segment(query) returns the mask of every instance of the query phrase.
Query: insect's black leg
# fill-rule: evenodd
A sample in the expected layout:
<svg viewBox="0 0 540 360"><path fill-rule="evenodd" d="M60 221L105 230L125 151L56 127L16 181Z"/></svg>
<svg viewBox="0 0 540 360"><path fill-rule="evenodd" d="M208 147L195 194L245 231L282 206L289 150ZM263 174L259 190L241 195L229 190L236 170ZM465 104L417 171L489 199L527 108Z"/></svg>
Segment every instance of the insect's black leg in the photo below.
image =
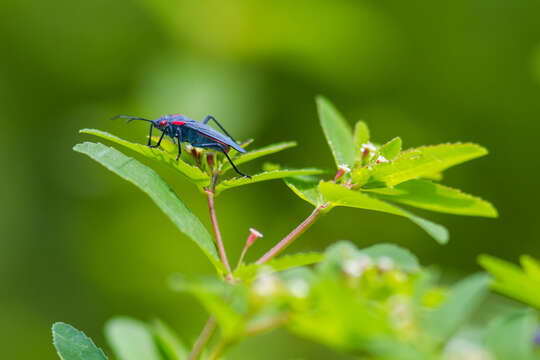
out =
<svg viewBox="0 0 540 360"><path fill-rule="evenodd" d="M177 162L180 158L181 154L181 141L180 134L177 134L178 144L178 154L176 160Z"/></svg>
<svg viewBox="0 0 540 360"><path fill-rule="evenodd" d="M209 115L203 120L203 124L207 124L209 120L213 120L222 131L230 138L234 141L236 142L236 141L221 125L213 116Z"/></svg>
<svg viewBox="0 0 540 360"><path fill-rule="evenodd" d="M156 145L147 145L152 148L156 148L160 146L160 142L161 144L163 137L164 139L165 132L163 131Z"/></svg>
<svg viewBox="0 0 540 360"><path fill-rule="evenodd" d="M234 170L239 174L250 179L251 179L251 176L248 175L241 172L235 165L225 150L224 148L222 151L223 153L227 158L231 164Z"/></svg>
<svg viewBox="0 0 540 360"><path fill-rule="evenodd" d="M245 174L240 171L235 165L231 159L228 155L226 150L227 150L224 146L218 143L208 143L206 144L200 144L194 145L194 146L202 148L210 148L214 149L219 148L219 149L227 158L231 164L234 170L239 174L243 176L251 179L251 176Z"/></svg>
<svg viewBox="0 0 540 360"><path fill-rule="evenodd" d="M147 146L152 147L151 143L152 133L153 124L150 124L150 126L148 138L148 142Z"/></svg>

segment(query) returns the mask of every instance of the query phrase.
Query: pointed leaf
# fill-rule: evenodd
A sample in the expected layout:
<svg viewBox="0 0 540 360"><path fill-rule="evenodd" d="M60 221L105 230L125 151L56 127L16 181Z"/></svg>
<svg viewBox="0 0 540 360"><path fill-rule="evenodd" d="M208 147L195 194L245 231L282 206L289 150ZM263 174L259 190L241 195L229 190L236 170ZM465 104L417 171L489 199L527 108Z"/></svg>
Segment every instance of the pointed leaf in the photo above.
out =
<svg viewBox="0 0 540 360"><path fill-rule="evenodd" d="M132 158L126 156L112 147L108 147L99 143L94 143L87 142L75 145L74 150L87 155L121 177L137 186L152 198L152 199L172 221L180 231L192 239L201 249L219 271L223 271L223 267L220 261L213 241L209 233L199 220L183 203L174 192L156 172Z"/></svg>
<svg viewBox="0 0 540 360"><path fill-rule="evenodd" d="M284 181L289 188L297 195L302 199L310 203L316 207L326 202L324 198L320 192L318 187L320 180L319 178L312 176L297 176L293 177L285 178Z"/></svg>
<svg viewBox="0 0 540 360"><path fill-rule="evenodd" d="M58 354L62 360L107 360L107 358L101 349L96 346L90 338L86 336L83 332L76 329L70 325L62 322L57 322L52 326L53 342Z"/></svg>
<svg viewBox="0 0 540 360"><path fill-rule="evenodd" d="M495 278L492 288L498 292L515 299L523 302L540 310L540 280L521 270L517 265L488 255L480 255L478 261L480 265L490 272Z"/></svg>
<svg viewBox="0 0 540 360"><path fill-rule="evenodd" d="M338 168L342 165L352 167L355 157L352 131L349 125L343 117L333 105L325 98L319 95L316 99L318 112L321 125L327 141L331 150Z"/></svg>
<svg viewBox="0 0 540 360"><path fill-rule="evenodd" d="M303 175L310 175L319 174L323 172L323 171L319 169L309 168L304 169L283 169L268 171L253 175L251 179L245 177L239 178L234 178L226 180L218 184L215 191L216 195L220 193L225 190L240 186L247 185L263 181L285 178Z"/></svg>
<svg viewBox="0 0 540 360"><path fill-rule="evenodd" d="M259 158L265 156L273 154L287 149L295 146L298 144L295 142L281 142L264 147L259 149L253 150L235 157L233 160L236 165L248 162ZM222 167L221 172L224 173L233 168L227 160Z"/></svg>
<svg viewBox="0 0 540 360"><path fill-rule="evenodd" d="M158 346L161 351L165 356L165 360L183 360L188 358L189 352L186 347L178 337L176 333L167 325L162 321L157 319L152 322L152 330L154 334L156 342Z"/></svg>
<svg viewBox="0 0 540 360"><path fill-rule="evenodd" d="M416 272L420 270L420 266L418 261L415 255L414 255L408 250L402 247L392 244L377 244L370 247L366 248L360 250L360 252L365 254L373 258L387 257L391 258L399 269L411 272Z"/></svg>
<svg viewBox="0 0 540 360"><path fill-rule="evenodd" d="M497 211L490 203L479 198L462 192L459 190L448 187L425 180L418 179L405 182L390 188L383 188L369 189L363 190L371 193L377 197L385 200L402 203L408 205L433 211L462 215L492 217L497 217Z"/></svg>
<svg viewBox="0 0 540 360"><path fill-rule="evenodd" d="M488 292L489 277L484 274L476 274L466 278L453 286L448 296L444 302L430 314L426 321L426 330L435 337L444 342L451 336L468 317L472 314Z"/></svg>
<svg viewBox="0 0 540 360"><path fill-rule="evenodd" d="M105 334L108 341L116 356L120 360L161 360L158 349L155 345L151 331L147 325L139 321L126 317L116 317L106 322L105 328Z"/></svg>
<svg viewBox="0 0 540 360"><path fill-rule="evenodd" d="M498 317L489 327L487 331L485 341L487 346L495 356L498 359L527 360L534 360L534 344L533 340L536 327L536 316L531 310L520 310Z"/></svg>
<svg viewBox="0 0 540 360"><path fill-rule="evenodd" d="M534 281L536 281L540 282L540 262L536 260L530 256L526 255L524 255L520 257L520 262L526 275L531 279Z"/></svg>
<svg viewBox="0 0 540 360"><path fill-rule="evenodd" d="M172 290L189 293L196 297L207 310L211 314L215 317L221 328L225 338L231 337L240 332L244 325L244 317L231 306L230 302L225 300L225 298L231 299L230 290L234 290L228 285L213 279L188 279L180 275L175 275L170 278L170 285ZM241 287L236 287L236 291L242 291ZM239 295L237 299L241 298Z"/></svg>
<svg viewBox="0 0 540 360"><path fill-rule="evenodd" d="M431 175L456 165L487 154L487 150L479 145L468 143L464 144L458 143L456 144L444 144L433 146L425 146L403 152L394 160L373 165L369 168L370 172L369 183L365 186L376 187L390 187L409 180ZM358 176L353 172L353 179Z"/></svg>
<svg viewBox="0 0 540 360"><path fill-rule="evenodd" d="M358 208L383 212L406 217L414 223L419 226L438 242L444 245L448 240L448 231L442 226L415 215L398 207L367 195L358 191L350 190L343 186L335 184L331 182L321 182L319 188L324 197L334 206L344 206Z"/></svg>
<svg viewBox="0 0 540 360"><path fill-rule="evenodd" d="M385 144L379 149L379 154L388 160L393 160L401 152L402 142L401 138L400 137L396 137Z"/></svg>
<svg viewBox="0 0 540 360"><path fill-rule="evenodd" d="M170 153L172 146L177 147L171 142L166 140L163 144L165 151L160 148L151 148L145 145L133 143L119 138L106 132L94 129L84 129L79 131L82 133L94 135L108 140L128 148L146 157L163 163L171 167L185 176L193 183L199 186L206 186L210 184L210 177L197 167L188 164L181 160L176 161L176 152Z"/></svg>
<svg viewBox="0 0 540 360"><path fill-rule="evenodd" d="M242 264L234 273L235 278L239 278L249 283L254 279L261 268L270 269L277 272L300 266L310 265L321 261L324 256L322 253L310 252L312 253L301 253L275 258L261 265L254 263L246 265Z"/></svg>
<svg viewBox="0 0 540 360"><path fill-rule="evenodd" d="M363 153L363 145L368 143L370 139L369 129L366 123L362 121L358 121L355 126L354 131L354 140L355 158L357 161L362 159Z"/></svg>

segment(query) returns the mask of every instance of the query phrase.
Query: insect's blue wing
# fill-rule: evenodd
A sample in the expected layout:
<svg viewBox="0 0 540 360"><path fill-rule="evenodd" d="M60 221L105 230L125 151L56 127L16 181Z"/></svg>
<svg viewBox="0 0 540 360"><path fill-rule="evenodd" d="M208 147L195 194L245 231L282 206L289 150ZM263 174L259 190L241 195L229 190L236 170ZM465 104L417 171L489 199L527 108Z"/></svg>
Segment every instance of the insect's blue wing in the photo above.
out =
<svg viewBox="0 0 540 360"><path fill-rule="evenodd" d="M238 144L233 140L227 136L208 126L197 121L186 121L186 123L182 126L192 129L196 131L202 135L207 137L222 144L227 145L233 148L241 153L247 152Z"/></svg>

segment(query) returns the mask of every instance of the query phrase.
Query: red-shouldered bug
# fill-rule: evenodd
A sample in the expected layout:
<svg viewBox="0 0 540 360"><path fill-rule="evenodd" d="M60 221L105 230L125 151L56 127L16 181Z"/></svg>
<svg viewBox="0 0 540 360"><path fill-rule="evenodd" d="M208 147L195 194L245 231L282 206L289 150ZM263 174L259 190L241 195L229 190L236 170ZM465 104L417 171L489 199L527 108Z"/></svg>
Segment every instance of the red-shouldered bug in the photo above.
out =
<svg viewBox="0 0 540 360"><path fill-rule="evenodd" d="M146 119L144 118L121 115L113 117L112 119L121 118L127 118L128 123L134 120L138 120L150 122L149 136L147 145L152 148L158 148L165 134L174 140L174 142L178 141L178 155L176 160L179 160L181 153L181 142L187 142L195 147L212 149L222 152L227 158L236 172L245 177L251 178L251 176L242 173L235 165L227 153L231 147L241 153L246 152L230 135L213 116L207 116L202 123L180 114L163 115L155 120ZM152 131L153 127L162 131L161 136L156 145L151 145ZM207 125L209 120L213 120L217 126L227 135L224 135Z"/></svg>

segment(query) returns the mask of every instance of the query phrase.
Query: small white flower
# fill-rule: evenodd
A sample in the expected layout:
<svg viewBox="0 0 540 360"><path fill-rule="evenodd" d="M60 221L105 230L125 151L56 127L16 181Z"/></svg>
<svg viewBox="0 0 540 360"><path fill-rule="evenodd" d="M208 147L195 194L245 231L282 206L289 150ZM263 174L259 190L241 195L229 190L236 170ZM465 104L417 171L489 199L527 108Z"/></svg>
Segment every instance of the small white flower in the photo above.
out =
<svg viewBox="0 0 540 360"><path fill-rule="evenodd" d="M394 262L391 258L386 256L383 256L379 258L377 262L377 266L380 270L384 271L388 271L393 269L394 267Z"/></svg>
<svg viewBox="0 0 540 360"><path fill-rule="evenodd" d="M372 143L368 142L369 143L362 144L362 150L367 149L370 151L376 151L376 148Z"/></svg>
<svg viewBox="0 0 540 360"><path fill-rule="evenodd" d="M380 155L379 156L376 160L376 163L385 163L390 161L388 160L384 157L385 156Z"/></svg>
<svg viewBox="0 0 540 360"><path fill-rule="evenodd" d="M299 278L292 280L288 282L288 289L289 291L294 297L299 298L306 298L309 293L310 287L308 283L303 279Z"/></svg>
<svg viewBox="0 0 540 360"><path fill-rule="evenodd" d="M345 164L341 164L340 166L339 164L339 169L344 171L344 173L348 173L352 170Z"/></svg>
<svg viewBox="0 0 540 360"><path fill-rule="evenodd" d="M465 339L456 338L451 340L445 348L444 353L442 359L447 360L494 360L494 358L489 351L477 344Z"/></svg>
<svg viewBox="0 0 540 360"><path fill-rule="evenodd" d="M348 275L352 277L358 277L362 275L365 270L373 265L372 259L368 255L360 254L354 258L345 261L342 267L344 272Z"/></svg>
<svg viewBox="0 0 540 360"><path fill-rule="evenodd" d="M355 259L351 259L346 261L343 263L343 271L348 275L352 277L358 277L362 275L364 271L364 268L360 262L359 262Z"/></svg>
<svg viewBox="0 0 540 360"><path fill-rule="evenodd" d="M264 297L269 296L273 294L278 291L279 287L279 279L275 275L271 274L264 274L256 279L253 285L253 291L258 295Z"/></svg>

